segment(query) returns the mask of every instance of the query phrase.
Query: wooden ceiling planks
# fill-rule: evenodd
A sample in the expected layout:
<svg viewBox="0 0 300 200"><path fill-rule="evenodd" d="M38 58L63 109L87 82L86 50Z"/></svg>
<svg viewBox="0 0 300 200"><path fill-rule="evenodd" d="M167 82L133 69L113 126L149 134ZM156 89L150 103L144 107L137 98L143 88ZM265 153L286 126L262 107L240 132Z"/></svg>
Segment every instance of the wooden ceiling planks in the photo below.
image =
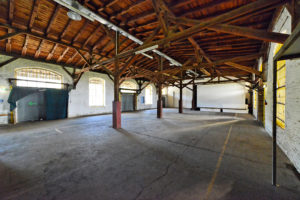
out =
<svg viewBox="0 0 300 200"><path fill-rule="evenodd" d="M114 43L103 28L98 22L91 22L84 18L80 21L76 21L70 20L67 16L67 9L50 0L12 0L9 5L6 1L0 1L0 23L8 23L17 28L31 31L44 37L52 38L52 41L46 40L25 34L20 34L9 39L0 41L0 50L8 52L17 53L23 56L31 56L37 59L43 59L50 61L63 62L67 64L73 64L81 68L86 61L77 53L76 48L81 48L85 50L84 54L88 56L88 52L93 52L95 58L105 60L114 56ZM80 3L102 16L144 40L150 36L159 24L151 0L79 0ZM227 33L223 33L217 30L210 30L204 29L192 36L195 41L213 62L218 60L241 55L248 55L258 53L262 45L262 40L252 39L242 36ZM208 21L214 17L255 1L255 0L164 0L164 2L176 17L186 17L190 19L195 19L203 21ZM282 2L276 1L273 5L252 10L245 14L225 21L226 23L231 25L263 30L267 30L272 18L274 12ZM172 41L168 46L160 46L160 50L171 56L175 59L183 63L188 59L195 56L194 46L185 38L176 41ZM157 61L141 56L134 64L146 70L157 70ZM120 50L123 52L138 47L138 45L129 40L125 40L123 36ZM242 73L236 68L224 66L215 66L224 73L236 71ZM167 17L167 22L174 31L178 31L173 20ZM159 30L153 40L163 39L165 37L163 31ZM0 27L0 36L6 35L11 30ZM243 65L250 66L254 66L256 59L252 59ZM177 67L169 66L165 61L163 69L171 69ZM56 40L68 44L68 46L53 42ZM109 63L109 68L113 71L113 65ZM195 70L199 73L202 74L199 70ZM189 25L183 28L188 28Z"/></svg>

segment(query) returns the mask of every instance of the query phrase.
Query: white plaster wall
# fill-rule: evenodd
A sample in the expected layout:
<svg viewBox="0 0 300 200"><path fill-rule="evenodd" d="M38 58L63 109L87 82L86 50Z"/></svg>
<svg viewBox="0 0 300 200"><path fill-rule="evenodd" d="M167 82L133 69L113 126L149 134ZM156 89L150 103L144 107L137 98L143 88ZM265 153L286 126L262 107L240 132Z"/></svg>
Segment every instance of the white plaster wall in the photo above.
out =
<svg viewBox="0 0 300 200"><path fill-rule="evenodd" d="M230 83L226 84L201 85L197 85L197 107L208 107L225 108L229 108L248 109L247 105L245 103L246 93L249 91L245 87L245 83ZM179 95L179 88L175 87L167 87L167 103L168 107L178 107ZM184 88L183 91L183 108L192 108L192 96L193 94L191 90ZM227 109L222 111L227 112L239 112L244 113L249 111L246 110L241 111L235 110L231 110ZM220 112L220 109L200 109L203 111L211 111Z"/></svg>
<svg viewBox="0 0 300 200"><path fill-rule="evenodd" d="M174 108L179 106L179 97L180 93L179 88L175 87L168 87L167 90L167 107L171 107ZM184 88L183 91L183 108L191 108L192 104L192 91L186 88Z"/></svg>
<svg viewBox="0 0 300 200"><path fill-rule="evenodd" d="M77 85L76 89L70 91L69 96L68 113L68 117L75 117L79 116L100 114L112 112L113 90L113 83L111 79L109 79L107 75L93 72L87 72L82 75L80 80ZM63 76L63 82L65 83L72 84L72 78L63 70L61 66L53 64L48 64L40 62L23 59L20 58L0 68L0 98L3 102L0 101L0 114L9 114L9 105L7 101L10 91L10 87L7 78L15 78L14 73L15 69L23 67L39 67L49 69L59 73ZM89 106L89 78L93 77L101 78L105 80L105 106ZM145 90L138 96L137 103L137 110L146 109L151 109L157 107L157 97L155 85L151 84L153 91L153 104L149 105L142 104L140 97L145 95ZM0 116L0 124L4 124L8 123L8 116ZM0 55L0 62L4 62L12 57ZM67 69L71 71L73 69L69 68Z"/></svg>
<svg viewBox="0 0 300 200"><path fill-rule="evenodd" d="M85 115L92 115L106 113L111 113L112 111L112 103L114 96L114 89L113 82L109 79L107 75L93 72L87 72L82 75L82 76L77 85L75 90L71 90L69 94L69 98L68 117L75 117ZM89 106L89 79L94 77L104 79L105 83L105 106Z"/></svg>
<svg viewBox="0 0 300 200"><path fill-rule="evenodd" d="M149 84L152 88L152 104L146 104L141 102L142 95L144 98L145 96L145 89L138 95L137 100L137 110L152 109L157 108L157 97L158 99L156 88L153 84ZM142 87L146 85L147 83L146 81Z"/></svg>
<svg viewBox="0 0 300 200"><path fill-rule="evenodd" d="M300 172L300 137L299 133L300 127L300 81L299 77L300 73L300 59L296 60L286 60L286 95L285 118L285 127L287 128L283 129L277 126L277 141L279 146L285 153L288 157L294 164L298 171ZM275 44L271 42L270 51L268 57L268 65L267 92L266 99L268 104L266 105L265 122L267 132L272 136L273 96L272 86L273 82L273 60ZM284 9L279 18L273 30L275 32L284 32L290 35L291 31L291 17L286 9Z"/></svg>
<svg viewBox="0 0 300 200"><path fill-rule="evenodd" d="M167 92L167 98L168 104L167 102L168 107L174 108L179 106L179 88L175 87L168 87Z"/></svg>
<svg viewBox="0 0 300 200"><path fill-rule="evenodd" d="M226 83L228 84L224 84L202 85L198 85L197 88L197 106L200 107L226 108L228 108L247 109L247 105L245 103L245 95L247 91L245 88L245 84L243 83Z"/></svg>
<svg viewBox="0 0 300 200"><path fill-rule="evenodd" d="M9 84L7 80L9 78L15 78L14 75L15 69L23 67L37 67L46 68L57 72L63 75L63 82L65 83L72 84L72 80L69 76L60 66L52 64L48 64L20 58L0 68L0 99L3 99L3 103L0 103L0 114L7 114L10 112L9 109L10 105L6 102L9 96L10 90ZM0 124L4 124L8 123L8 118L7 116L3 116L1 117L0 118ZM0 62L3 62L10 59L12 57L1 55L0 56Z"/></svg>
<svg viewBox="0 0 300 200"><path fill-rule="evenodd" d="M143 89L141 93L137 96L137 110L139 110L152 109L157 108L157 101L158 97L155 85L154 84L150 84L148 85L152 87L152 104L148 104L142 103L141 98L144 97L145 99L145 89ZM134 80L126 80L126 82L131 82L135 84L136 84L136 89L138 89L138 86L136 81ZM142 88L148 84L148 82L145 82L142 86Z"/></svg>

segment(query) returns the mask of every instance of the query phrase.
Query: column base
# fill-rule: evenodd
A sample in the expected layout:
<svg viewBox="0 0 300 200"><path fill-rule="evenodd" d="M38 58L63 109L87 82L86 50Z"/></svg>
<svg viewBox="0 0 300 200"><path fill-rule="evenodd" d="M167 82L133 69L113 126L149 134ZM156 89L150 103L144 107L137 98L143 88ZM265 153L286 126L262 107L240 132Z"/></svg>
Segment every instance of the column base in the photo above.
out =
<svg viewBox="0 0 300 200"><path fill-rule="evenodd" d="M183 113L183 108L181 100L179 100L179 113Z"/></svg>
<svg viewBox="0 0 300 200"><path fill-rule="evenodd" d="M157 101L157 118L162 118L162 102Z"/></svg>
<svg viewBox="0 0 300 200"><path fill-rule="evenodd" d="M119 101L114 101L112 102L113 106L113 128L118 129L122 128L121 127L121 102Z"/></svg>

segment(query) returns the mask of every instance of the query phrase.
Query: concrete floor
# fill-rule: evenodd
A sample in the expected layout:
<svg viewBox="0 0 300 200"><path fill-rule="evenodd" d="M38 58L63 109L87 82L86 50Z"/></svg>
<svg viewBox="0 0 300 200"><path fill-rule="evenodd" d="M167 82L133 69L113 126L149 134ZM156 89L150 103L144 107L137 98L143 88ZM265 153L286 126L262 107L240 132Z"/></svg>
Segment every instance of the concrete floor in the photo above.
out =
<svg viewBox="0 0 300 200"><path fill-rule="evenodd" d="M0 199L41 200L53 199L62 200L88 200L92 199L103 200L167 199L190 200L215 199L300 199L300 182L292 170L287 167L290 163L284 154L279 150L278 161L278 182L280 186L276 188L271 185L271 139L264 130L250 115L243 114L213 113L184 110L185 114L178 114L176 109L164 109L164 119L156 119L156 110L122 114L122 129L118 131L111 128L111 115L105 115L63 120L26 123L0 128Z"/></svg>

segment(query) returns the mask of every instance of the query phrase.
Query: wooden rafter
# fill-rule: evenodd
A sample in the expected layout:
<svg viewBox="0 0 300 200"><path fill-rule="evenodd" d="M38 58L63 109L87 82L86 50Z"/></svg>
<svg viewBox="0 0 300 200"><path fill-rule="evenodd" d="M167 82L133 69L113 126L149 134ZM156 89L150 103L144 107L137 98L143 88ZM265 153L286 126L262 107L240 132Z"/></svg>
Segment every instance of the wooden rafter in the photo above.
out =
<svg viewBox="0 0 300 200"><path fill-rule="evenodd" d="M84 30L85 31L86 28L89 24L88 20L86 20L83 25L75 36L72 40L72 44L74 44L74 41L75 43L82 34Z"/></svg>
<svg viewBox="0 0 300 200"><path fill-rule="evenodd" d="M65 49L62 54L61 54L57 60L57 62L60 62L64 57L69 50L71 48L68 47L66 48Z"/></svg>
<svg viewBox="0 0 300 200"><path fill-rule="evenodd" d="M50 60L53 56L55 51L58 46L57 42L56 44L54 44L52 49L50 53L47 55L46 60Z"/></svg>
<svg viewBox="0 0 300 200"><path fill-rule="evenodd" d="M232 62L225 62L224 64L228 65L241 70L256 74L256 75L260 76L261 74L262 73L250 67L242 65Z"/></svg>
<svg viewBox="0 0 300 200"><path fill-rule="evenodd" d="M162 8L162 4L161 0L152 0L153 7L155 11L156 15L158 19L158 21L164 33L165 37L167 37L169 33L168 22L167 18L166 20L167 15L166 14Z"/></svg>
<svg viewBox="0 0 300 200"><path fill-rule="evenodd" d="M256 39L270 42L274 42L283 44L286 39L287 39L289 35L287 34L277 33L273 32L269 32L262 30L254 29L245 27L241 27L232 25L224 24L220 24L216 25L207 27L208 29L225 33L234 34L234 35L247 37L252 39Z"/></svg>
<svg viewBox="0 0 300 200"><path fill-rule="evenodd" d="M38 58L41 52L42 47L44 43L44 39L43 41L42 39L38 47L38 48L35 53L34 58Z"/></svg>
<svg viewBox="0 0 300 200"><path fill-rule="evenodd" d="M158 45L162 45L170 42L189 37L199 32L206 27L211 26L218 23L237 17L250 12L252 10L256 10L262 7L264 7L273 3L267 0L259 0L252 3L245 5L226 13L220 15L212 19L208 22L201 22L181 32L172 34L171 36L146 44L140 46L132 50L118 54L118 58L122 58L127 57L138 51L151 46ZM104 64L112 62L116 58L112 58L98 63L96 64Z"/></svg>
<svg viewBox="0 0 300 200"><path fill-rule="evenodd" d="M89 36L85 41L82 46L85 47L96 33L100 32L102 28L102 25L99 25Z"/></svg>
<svg viewBox="0 0 300 200"><path fill-rule="evenodd" d="M40 3L40 0L34 0L33 7L29 23L29 29L32 29L34 22L38 12L38 8Z"/></svg>
<svg viewBox="0 0 300 200"><path fill-rule="evenodd" d="M231 0L199 1L195 5L195 0L179 0L173 1L165 0L145 0L127 1L120 4L120 0L107 1L103 3L98 0L93 1L89 0L78 1L83 5L95 12L100 11L98 14L119 26L123 24L121 28L144 41L142 46L122 36L122 41L119 47L119 54L115 57L114 48L114 31L107 29L97 22L92 22L84 18L82 22L76 22L61 14L67 12L60 5L54 2L35 0L25 3L29 11L23 13L20 3L13 0L7 4L7 16L2 16L0 26L4 28L0 40L5 40L0 50L19 52L22 57L34 57L39 61L44 54L46 61L68 64L82 69L77 72L86 71L115 72L113 61L118 58L123 78L134 77L140 77L144 79L157 79L161 75L163 81L177 85L180 72L177 67L169 66L169 62L165 62L162 74L157 72L155 61L142 56L134 60L136 51L158 44L160 51L183 63L190 58L194 58L193 62L183 67L183 74L190 69L196 71L202 77L211 77L211 82L217 77L247 76L251 73L248 69L253 69L256 62L255 58L243 61L226 59L239 55L244 56L256 54L261 48L262 42L283 42L288 35L274 33L267 31L271 17L278 5L283 5L289 0L259 0L253 1L249 0L235 3ZM243 69L229 65L224 62L229 62L247 67ZM22 21L23 14L30 16ZM51 4L51 9L43 9ZM186 74L183 78L190 79ZM10 37L12 42L17 45L11 45ZM43 10L44 14L38 14Z"/></svg>
<svg viewBox="0 0 300 200"><path fill-rule="evenodd" d="M61 5L57 5L55 9L54 13L51 18L46 29L46 35L48 35L51 29L52 25L56 18L59 13L60 8L61 10Z"/></svg>

